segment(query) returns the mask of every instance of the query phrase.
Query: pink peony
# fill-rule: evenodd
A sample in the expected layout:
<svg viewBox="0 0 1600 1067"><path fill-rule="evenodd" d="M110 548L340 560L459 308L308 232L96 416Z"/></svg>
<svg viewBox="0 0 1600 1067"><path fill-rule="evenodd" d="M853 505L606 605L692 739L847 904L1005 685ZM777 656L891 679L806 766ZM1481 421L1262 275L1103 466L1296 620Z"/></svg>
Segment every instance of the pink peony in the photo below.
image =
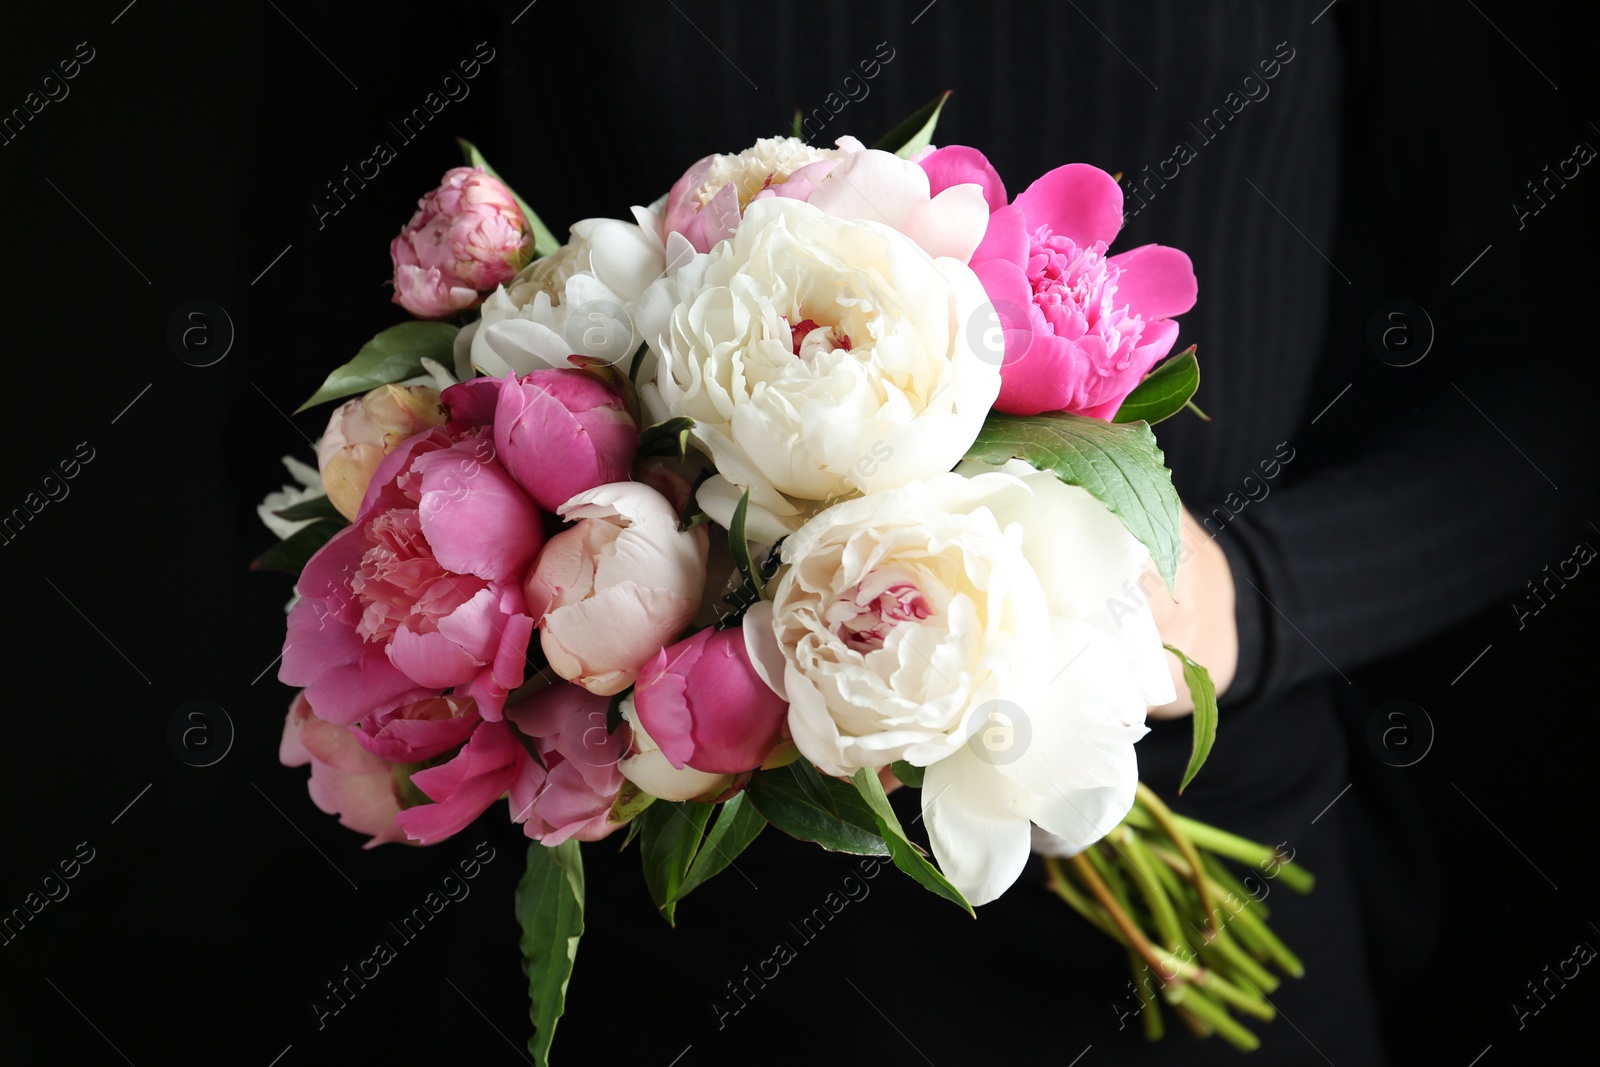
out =
<svg viewBox="0 0 1600 1067"><path fill-rule="evenodd" d="M642 668L694 618L705 582L708 541L704 528L679 531L679 518L671 503L653 488L638 482L617 482L576 495L560 508L560 516L577 524L552 538L525 582L527 604L540 629L541 645L554 672L596 694L611 695L628 687Z"/></svg>
<svg viewBox="0 0 1600 1067"><path fill-rule="evenodd" d="M527 758L521 776L511 788L509 798L513 821L522 822L527 836L552 847L572 837L587 841L599 840L616 828L607 818L624 780L618 765L627 751L628 731L624 726L609 734L606 729L607 698L591 694L579 686L557 683L506 709L506 716L537 748L543 766Z"/></svg>
<svg viewBox="0 0 1600 1067"><path fill-rule="evenodd" d="M702 772L737 774L759 767L781 740L788 704L774 693L755 672L746 651L743 630L736 628L722 630L706 629L662 651L640 672L634 694L635 713L673 768L691 767Z"/></svg>
<svg viewBox="0 0 1600 1067"><path fill-rule="evenodd" d="M412 840L431 844L460 831L503 795L508 795L513 822L523 823L526 836L552 846L571 838L597 840L615 829L607 817L624 780L617 766L627 748L627 730L608 735L605 727L607 701L572 685L556 684L505 710L506 720L480 724L465 747L449 762L413 774L412 783L436 803L407 809L396 822ZM533 758L524 744L538 751L538 759Z"/></svg>
<svg viewBox="0 0 1600 1067"><path fill-rule="evenodd" d="M418 202L418 210L391 244L396 302L420 318L440 318L477 305L482 296L513 277L526 260L531 243L530 229L509 187L480 168L460 167L447 171L440 186Z"/></svg>
<svg viewBox="0 0 1600 1067"><path fill-rule="evenodd" d="M929 154L921 163L935 191L973 182L981 186L992 212L986 233L970 261L993 306L1003 332L1002 388L995 409L1020 416L1060 410L1109 420L1136 385L1171 348L1179 330L1172 317L1193 307L1198 289L1189 257L1177 249L1151 244L1109 257L1105 251L1122 225L1123 194L1112 176L1087 164L1071 164L1049 171L1007 206L1002 181L983 155L970 147L948 146Z"/></svg>
<svg viewBox="0 0 1600 1067"><path fill-rule="evenodd" d="M407 837L422 844L434 844L464 829L513 785L529 758L508 723L501 721L481 723L461 751L449 762L411 774L411 783L436 803L417 805L400 813L395 821Z"/></svg>
<svg viewBox="0 0 1600 1067"><path fill-rule="evenodd" d="M627 480L637 450L638 427L620 394L590 374L576 369L536 370L520 378L510 374L503 379L479 378L450 388L443 397L456 419L465 424L491 424L497 458L517 483L546 511L555 512L572 496L606 483Z"/></svg>
<svg viewBox="0 0 1600 1067"><path fill-rule="evenodd" d="M438 391L426 386L383 385L336 408L318 445L318 465L325 493L332 504L345 518L354 520L375 471L384 457L410 436L445 422Z"/></svg>
<svg viewBox="0 0 1600 1067"><path fill-rule="evenodd" d="M393 762L416 763L436 757L466 741L481 720L474 701L466 697L435 696L380 713L370 714L360 721L353 734L362 747L379 757Z"/></svg>
<svg viewBox="0 0 1600 1067"><path fill-rule="evenodd" d="M541 513L492 456L492 448L480 434L457 441L438 428L411 438L382 461L354 524L335 535L307 564L296 586L302 599L291 610L279 678L289 685L303 686L322 717L345 725L432 697L453 686L457 696L471 696L483 718L498 719L507 693L521 684L534 620L526 613L521 582L543 542Z"/></svg>
<svg viewBox="0 0 1600 1067"><path fill-rule="evenodd" d="M328 722L316 716L304 692L298 693L289 708L280 745L280 762L287 767L312 766L308 790L319 810L339 816L340 823L351 830L372 835L365 847L406 838L394 821L400 810L393 764L363 749L349 728Z"/></svg>

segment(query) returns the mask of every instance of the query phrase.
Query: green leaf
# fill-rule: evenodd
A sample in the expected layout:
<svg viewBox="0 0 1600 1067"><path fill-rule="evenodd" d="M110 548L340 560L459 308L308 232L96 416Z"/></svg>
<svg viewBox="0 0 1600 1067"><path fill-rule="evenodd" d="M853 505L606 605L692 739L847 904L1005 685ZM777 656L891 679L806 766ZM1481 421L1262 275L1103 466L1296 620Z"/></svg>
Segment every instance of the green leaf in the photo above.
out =
<svg viewBox="0 0 1600 1067"><path fill-rule="evenodd" d="M925 771L925 768L914 765L902 760L892 762L891 768L896 778L904 785L913 788L922 788Z"/></svg>
<svg viewBox="0 0 1600 1067"><path fill-rule="evenodd" d="M423 374L422 358L430 358L446 366L452 365L454 341L459 329L449 323L408 321L382 331L366 343L352 360L330 373L318 391L297 409L296 414L324 402L352 395Z"/></svg>
<svg viewBox="0 0 1600 1067"><path fill-rule="evenodd" d="M750 586L757 598L764 596L764 585L758 569L753 563L746 534L746 521L750 495L750 491L746 489L734 511L729 524L729 543L737 567L746 584Z"/></svg>
<svg viewBox="0 0 1600 1067"><path fill-rule="evenodd" d="M1118 423L1143 421L1152 425L1172 416L1190 405L1190 400L1198 388L1200 378L1194 345L1163 363L1146 376L1124 400L1111 421Z"/></svg>
<svg viewBox="0 0 1600 1067"><path fill-rule="evenodd" d="M685 877L699 849L704 828L714 806L695 802L670 802L658 800L638 818L642 825L640 850L646 882L652 897L665 919L674 926L675 903Z"/></svg>
<svg viewBox="0 0 1600 1067"><path fill-rule="evenodd" d="M674 901L681 900L690 892L729 866L742 851L755 840L767 822L742 791L720 807L717 819L674 896Z"/></svg>
<svg viewBox="0 0 1600 1067"><path fill-rule="evenodd" d="M843 781L818 775L806 760L802 759L775 770L757 772L751 779L745 790L755 808L774 826L798 839L816 842L826 849L862 855L888 856L890 849L878 832L876 817L853 787ZM822 782L830 808L818 802L808 789L807 770Z"/></svg>
<svg viewBox="0 0 1600 1067"><path fill-rule="evenodd" d="M871 147L875 149L892 152L903 158L908 158L913 154L931 143L940 113L951 92L947 90L903 121Z"/></svg>
<svg viewBox="0 0 1600 1067"><path fill-rule="evenodd" d="M277 571L298 576L310 558L347 524L324 519L315 521L265 551L252 562L251 569L255 571Z"/></svg>
<svg viewBox="0 0 1600 1067"><path fill-rule="evenodd" d="M530 1017L535 1030L527 1045L538 1067L548 1067L550 1049L556 1026L563 1012L566 993L584 923L585 882L578 840L572 839L550 849L536 842L529 847L526 869L515 894L515 910L522 929L521 945L524 971L529 981Z"/></svg>
<svg viewBox="0 0 1600 1067"><path fill-rule="evenodd" d="M930 891L958 905L975 918L975 913L962 894L942 874L907 838L891 806L875 769L861 767L850 780L875 817L879 831L885 841L894 864Z"/></svg>
<svg viewBox="0 0 1600 1067"><path fill-rule="evenodd" d="M1178 658L1182 667L1183 678L1195 706L1193 717L1193 745L1190 759L1178 790L1180 795L1198 773L1206 761L1215 741L1218 719L1215 687L1206 668L1196 663L1180 650L1170 645L1164 645L1166 649Z"/></svg>
<svg viewBox="0 0 1600 1067"><path fill-rule="evenodd" d="M548 256L560 248L561 244L527 203L512 189L512 194L529 225L534 238L534 250L537 257ZM457 143L462 148L464 159L468 165L481 168L491 176L500 180L510 188L510 183L505 181L484 158L480 151L470 142L458 136Z"/></svg>
<svg viewBox="0 0 1600 1067"><path fill-rule="evenodd" d="M797 108L793 118L791 136L796 139L802 139L802 120L803 118L801 109Z"/></svg>
<svg viewBox="0 0 1600 1067"><path fill-rule="evenodd" d="M688 417L675 417L650 426L640 432L638 450L640 455L658 455L682 458L687 455L690 432L695 425L695 420Z"/></svg>
<svg viewBox="0 0 1600 1067"><path fill-rule="evenodd" d="M297 521L317 519L328 519L343 525L348 524L346 519L334 506L325 494L295 504L274 513L277 517L290 521Z"/></svg>
<svg viewBox="0 0 1600 1067"><path fill-rule="evenodd" d="M1040 470L1052 471L1066 484L1080 486L1101 501L1150 552L1169 590L1173 588L1180 549L1180 501L1148 423L1114 424L1074 414L1057 412L1027 417L990 413L966 459L997 465L1018 457Z"/></svg>

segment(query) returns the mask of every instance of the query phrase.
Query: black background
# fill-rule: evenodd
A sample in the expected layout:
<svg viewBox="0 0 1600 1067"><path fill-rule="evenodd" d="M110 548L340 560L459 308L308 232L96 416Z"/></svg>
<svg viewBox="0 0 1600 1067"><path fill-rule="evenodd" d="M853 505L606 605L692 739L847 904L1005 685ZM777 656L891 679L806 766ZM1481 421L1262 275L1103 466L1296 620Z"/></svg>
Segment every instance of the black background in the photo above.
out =
<svg viewBox="0 0 1600 1067"><path fill-rule="evenodd" d="M253 505L284 481L279 455L307 457L326 413L287 416L330 369L401 313L388 303L386 243L456 155L451 136L469 135L554 229L659 194L696 157L782 131L795 107L819 104L854 61L891 39L897 59L832 128L871 139L944 87L957 90L938 140L983 146L1003 173L1031 175L1075 157L1070 117L1033 140L1031 102L1004 108L988 87L997 56L945 62L974 9L961 1L825 8L849 55L817 55L806 8L761 5L512 3L314 5L303 0L215 5L115 1L35 9L6 35L0 109L11 109L84 40L95 57L1 152L11 413L0 508L10 511L84 441L95 457L0 553L7 597L0 621L9 688L1 910L11 910L83 841L95 859L0 952L0 1055L19 1063L320 1063L417 1057L462 1064L517 1063L528 1023L510 905L523 843L496 808L468 833L435 848L370 850L307 802L304 775L275 759L288 691L273 678L289 581L246 569L269 541ZM564 1063L971 1059L1131 1062L1141 1041L1106 1005L1122 993L1121 958L1045 897L1035 870L972 924L890 871L722 1029L710 1002L844 878L854 863L769 834L731 871L690 899L673 931L655 918L630 853L588 846L589 925L555 1052ZM1478 618L1356 676L1367 705L1405 698L1429 710L1433 746L1414 767L1389 768L1352 741L1357 790L1372 804L1401 787L1420 803L1441 876L1439 898L1416 901L1430 857L1404 856L1392 885L1368 889L1378 914L1374 985L1396 1063L1534 1063L1584 1036L1600 985L1588 967L1520 1030L1509 1003L1581 941L1600 946L1593 882L1594 606L1600 587L1586 572L1520 632L1506 593ZM1562 132L1595 118L1594 27L1550 6L1447 4L1403 19L1384 46L1513 103L1488 121L1467 103L1445 114L1396 93L1388 144L1351 145L1358 166L1451 172L1514 152L1506 173L1536 175ZM1529 330L1553 340L1506 370L1549 380L1549 418L1587 419L1590 398L1563 389L1570 366L1593 359L1591 307L1499 305L1491 285L1449 329ZM464 902L454 903L339 1014L318 1022L310 1000L389 932L481 840L496 850ZM1454 225L1510 233L1516 182L1467 210L1442 198L1394 206L1394 245L1423 245ZM1564 276L1592 259L1594 176L1584 173L1541 220L1561 252L1538 266ZM191 367L166 341L170 315L197 298L226 308L235 337L220 363ZM233 745L213 767L186 766L168 742L168 718L189 699L226 708ZM484 40L496 56L415 142L402 145L384 125L413 107ZM1067 41L1016 40L1018 63L1034 48L1109 49L1090 17L1137 60L1139 12L1114 18L1087 3ZM1336 299L1328 346L1376 365L1362 340L1371 308L1402 293L1359 290ZM321 227L311 203L382 138L398 156ZM1281 4L1285 36L1372 32L1359 11ZM1281 1020L1266 1029L1268 1045L1317 1064L1314 1037ZM652 78L667 53L707 65L703 82ZM716 43L772 25L773 44L719 58ZM1040 86L1039 106L1094 108L1066 86Z"/></svg>

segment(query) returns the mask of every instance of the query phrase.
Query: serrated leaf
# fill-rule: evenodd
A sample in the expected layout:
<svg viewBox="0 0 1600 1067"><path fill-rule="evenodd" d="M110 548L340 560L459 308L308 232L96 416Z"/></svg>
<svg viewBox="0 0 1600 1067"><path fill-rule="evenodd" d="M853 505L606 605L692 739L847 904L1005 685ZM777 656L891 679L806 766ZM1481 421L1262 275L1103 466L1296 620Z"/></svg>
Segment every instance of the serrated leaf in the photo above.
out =
<svg viewBox="0 0 1600 1067"><path fill-rule="evenodd" d="M1188 406L1199 385L1200 379L1194 345L1161 364L1145 377L1125 399L1111 421L1117 423L1142 421L1153 425L1176 414Z"/></svg>
<svg viewBox="0 0 1600 1067"><path fill-rule="evenodd" d="M695 802L672 802L658 800L641 815L640 851L646 882L653 900L669 924L674 924L676 898L691 864L699 850L705 826L714 806Z"/></svg>
<svg viewBox="0 0 1600 1067"><path fill-rule="evenodd" d="M278 517L290 521L297 521L319 519L328 519L343 525L347 524L347 520L334 506L326 495L311 498L273 513Z"/></svg>
<svg viewBox="0 0 1600 1067"><path fill-rule="evenodd" d="M537 257L548 256L560 248L561 244L527 203L512 189L512 195L528 223L534 239L534 250ZM510 188L510 184L491 167L481 153L472 143L458 136L457 143L462 148L464 159L468 165L478 167Z"/></svg>
<svg viewBox="0 0 1600 1067"><path fill-rule="evenodd" d="M578 840L572 839L550 849L538 843L530 844L525 871L516 891L515 908L522 931L521 944L524 970L529 982L530 1018L535 1030L527 1045L538 1067L547 1067L556 1026L564 1010L565 998L584 924L585 883Z"/></svg>
<svg viewBox="0 0 1600 1067"><path fill-rule="evenodd" d="M1013 416L991 412L966 458L997 466L1017 457L1039 469L1053 471L1064 483L1081 487L1100 500L1149 551L1169 590L1173 589L1180 548L1180 502L1161 451L1147 423L1115 424L1063 412L1031 416Z"/></svg>
<svg viewBox="0 0 1600 1067"><path fill-rule="evenodd" d="M693 890L732 864L739 854L754 841L766 824L766 820L756 809L744 792L740 792L720 807L717 818L674 897L674 901L681 900Z"/></svg>
<svg viewBox="0 0 1600 1067"><path fill-rule="evenodd" d="M1198 773L1206 761L1215 741L1218 719L1218 712L1215 689L1207 668L1196 663L1180 650L1170 645L1164 645L1166 649L1178 658L1182 667L1183 678L1195 707L1193 715L1193 744L1190 758L1178 790L1180 795Z"/></svg>
<svg viewBox="0 0 1600 1067"><path fill-rule="evenodd" d="M889 847L878 832L876 818L853 787L837 779L821 777L832 810L819 804L809 791L803 765L815 774L808 761L800 760L775 770L757 772L746 787L746 795L765 819L780 830L798 839L816 842L826 849L862 855L889 855Z"/></svg>
<svg viewBox="0 0 1600 1067"><path fill-rule="evenodd" d="M681 458L687 455L690 432L695 425L695 420L688 417L675 417L650 426L640 432L638 450L640 455L657 455Z"/></svg>
<svg viewBox="0 0 1600 1067"><path fill-rule="evenodd" d="M931 143L940 113L951 92L947 90L903 121L870 147L875 149L892 152L904 159L908 157Z"/></svg>
<svg viewBox="0 0 1600 1067"><path fill-rule="evenodd" d="M737 567L744 581L754 592L757 598L764 596L764 585L759 572L752 559L746 534L746 522L750 496L750 491L746 489L734 511L729 524L729 544Z"/></svg>
<svg viewBox="0 0 1600 1067"><path fill-rule="evenodd" d="M422 359L429 358L444 365L452 365L454 341L459 329L449 323L408 321L382 331L366 343L353 359L333 371L313 396L295 410L297 414L324 402L360 393L424 374Z"/></svg>
<svg viewBox="0 0 1600 1067"><path fill-rule="evenodd" d="M895 776L903 785L913 788L922 788L925 771L925 768L916 766L905 761L895 761L890 765Z"/></svg>
<svg viewBox="0 0 1600 1067"><path fill-rule="evenodd" d="M342 520L338 522L323 519L315 521L265 551L252 562L251 569L257 571L276 571L298 576L312 556L347 525Z"/></svg>
<svg viewBox="0 0 1600 1067"><path fill-rule="evenodd" d="M975 917L972 907L964 897L920 851L908 840L888 800L876 770L862 767L851 778L852 783L875 817L879 831L886 843L892 860L896 866L930 891L956 904Z"/></svg>

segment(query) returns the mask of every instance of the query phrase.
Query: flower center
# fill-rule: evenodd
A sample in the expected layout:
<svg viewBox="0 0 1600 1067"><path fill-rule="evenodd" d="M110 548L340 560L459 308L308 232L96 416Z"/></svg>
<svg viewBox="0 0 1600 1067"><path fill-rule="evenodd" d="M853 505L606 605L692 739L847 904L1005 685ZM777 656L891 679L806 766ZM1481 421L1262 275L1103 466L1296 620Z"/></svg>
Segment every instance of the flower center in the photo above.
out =
<svg viewBox="0 0 1600 1067"><path fill-rule="evenodd" d="M388 642L402 624L417 633L435 632L438 620L449 615L489 584L473 575L457 575L439 565L422 531L417 509L394 509L374 518L367 531L370 544L351 583L352 592L362 601L362 616L355 629L367 641Z"/></svg>
<svg viewBox="0 0 1600 1067"><path fill-rule="evenodd" d="M1101 241L1080 249L1071 239L1054 233L1048 226L1041 226L1031 235L1027 272L1037 307L1056 336L1081 343L1087 341L1105 370L1126 370L1140 341L1144 324L1142 318L1131 313L1125 301L1120 308L1116 299L1121 269L1105 257L1106 243Z"/></svg>
<svg viewBox="0 0 1600 1067"><path fill-rule="evenodd" d="M792 350L795 356L807 360L817 354L818 350L829 351L840 349L849 351L853 348L850 339L837 327L825 327L810 318L806 318L790 326Z"/></svg>
<svg viewBox="0 0 1600 1067"><path fill-rule="evenodd" d="M901 574L874 572L855 588L852 595L840 597L827 613L827 620L837 638L854 651L865 653L880 649L896 627L906 622L921 623L934 612L927 597L918 586Z"/></svg>

